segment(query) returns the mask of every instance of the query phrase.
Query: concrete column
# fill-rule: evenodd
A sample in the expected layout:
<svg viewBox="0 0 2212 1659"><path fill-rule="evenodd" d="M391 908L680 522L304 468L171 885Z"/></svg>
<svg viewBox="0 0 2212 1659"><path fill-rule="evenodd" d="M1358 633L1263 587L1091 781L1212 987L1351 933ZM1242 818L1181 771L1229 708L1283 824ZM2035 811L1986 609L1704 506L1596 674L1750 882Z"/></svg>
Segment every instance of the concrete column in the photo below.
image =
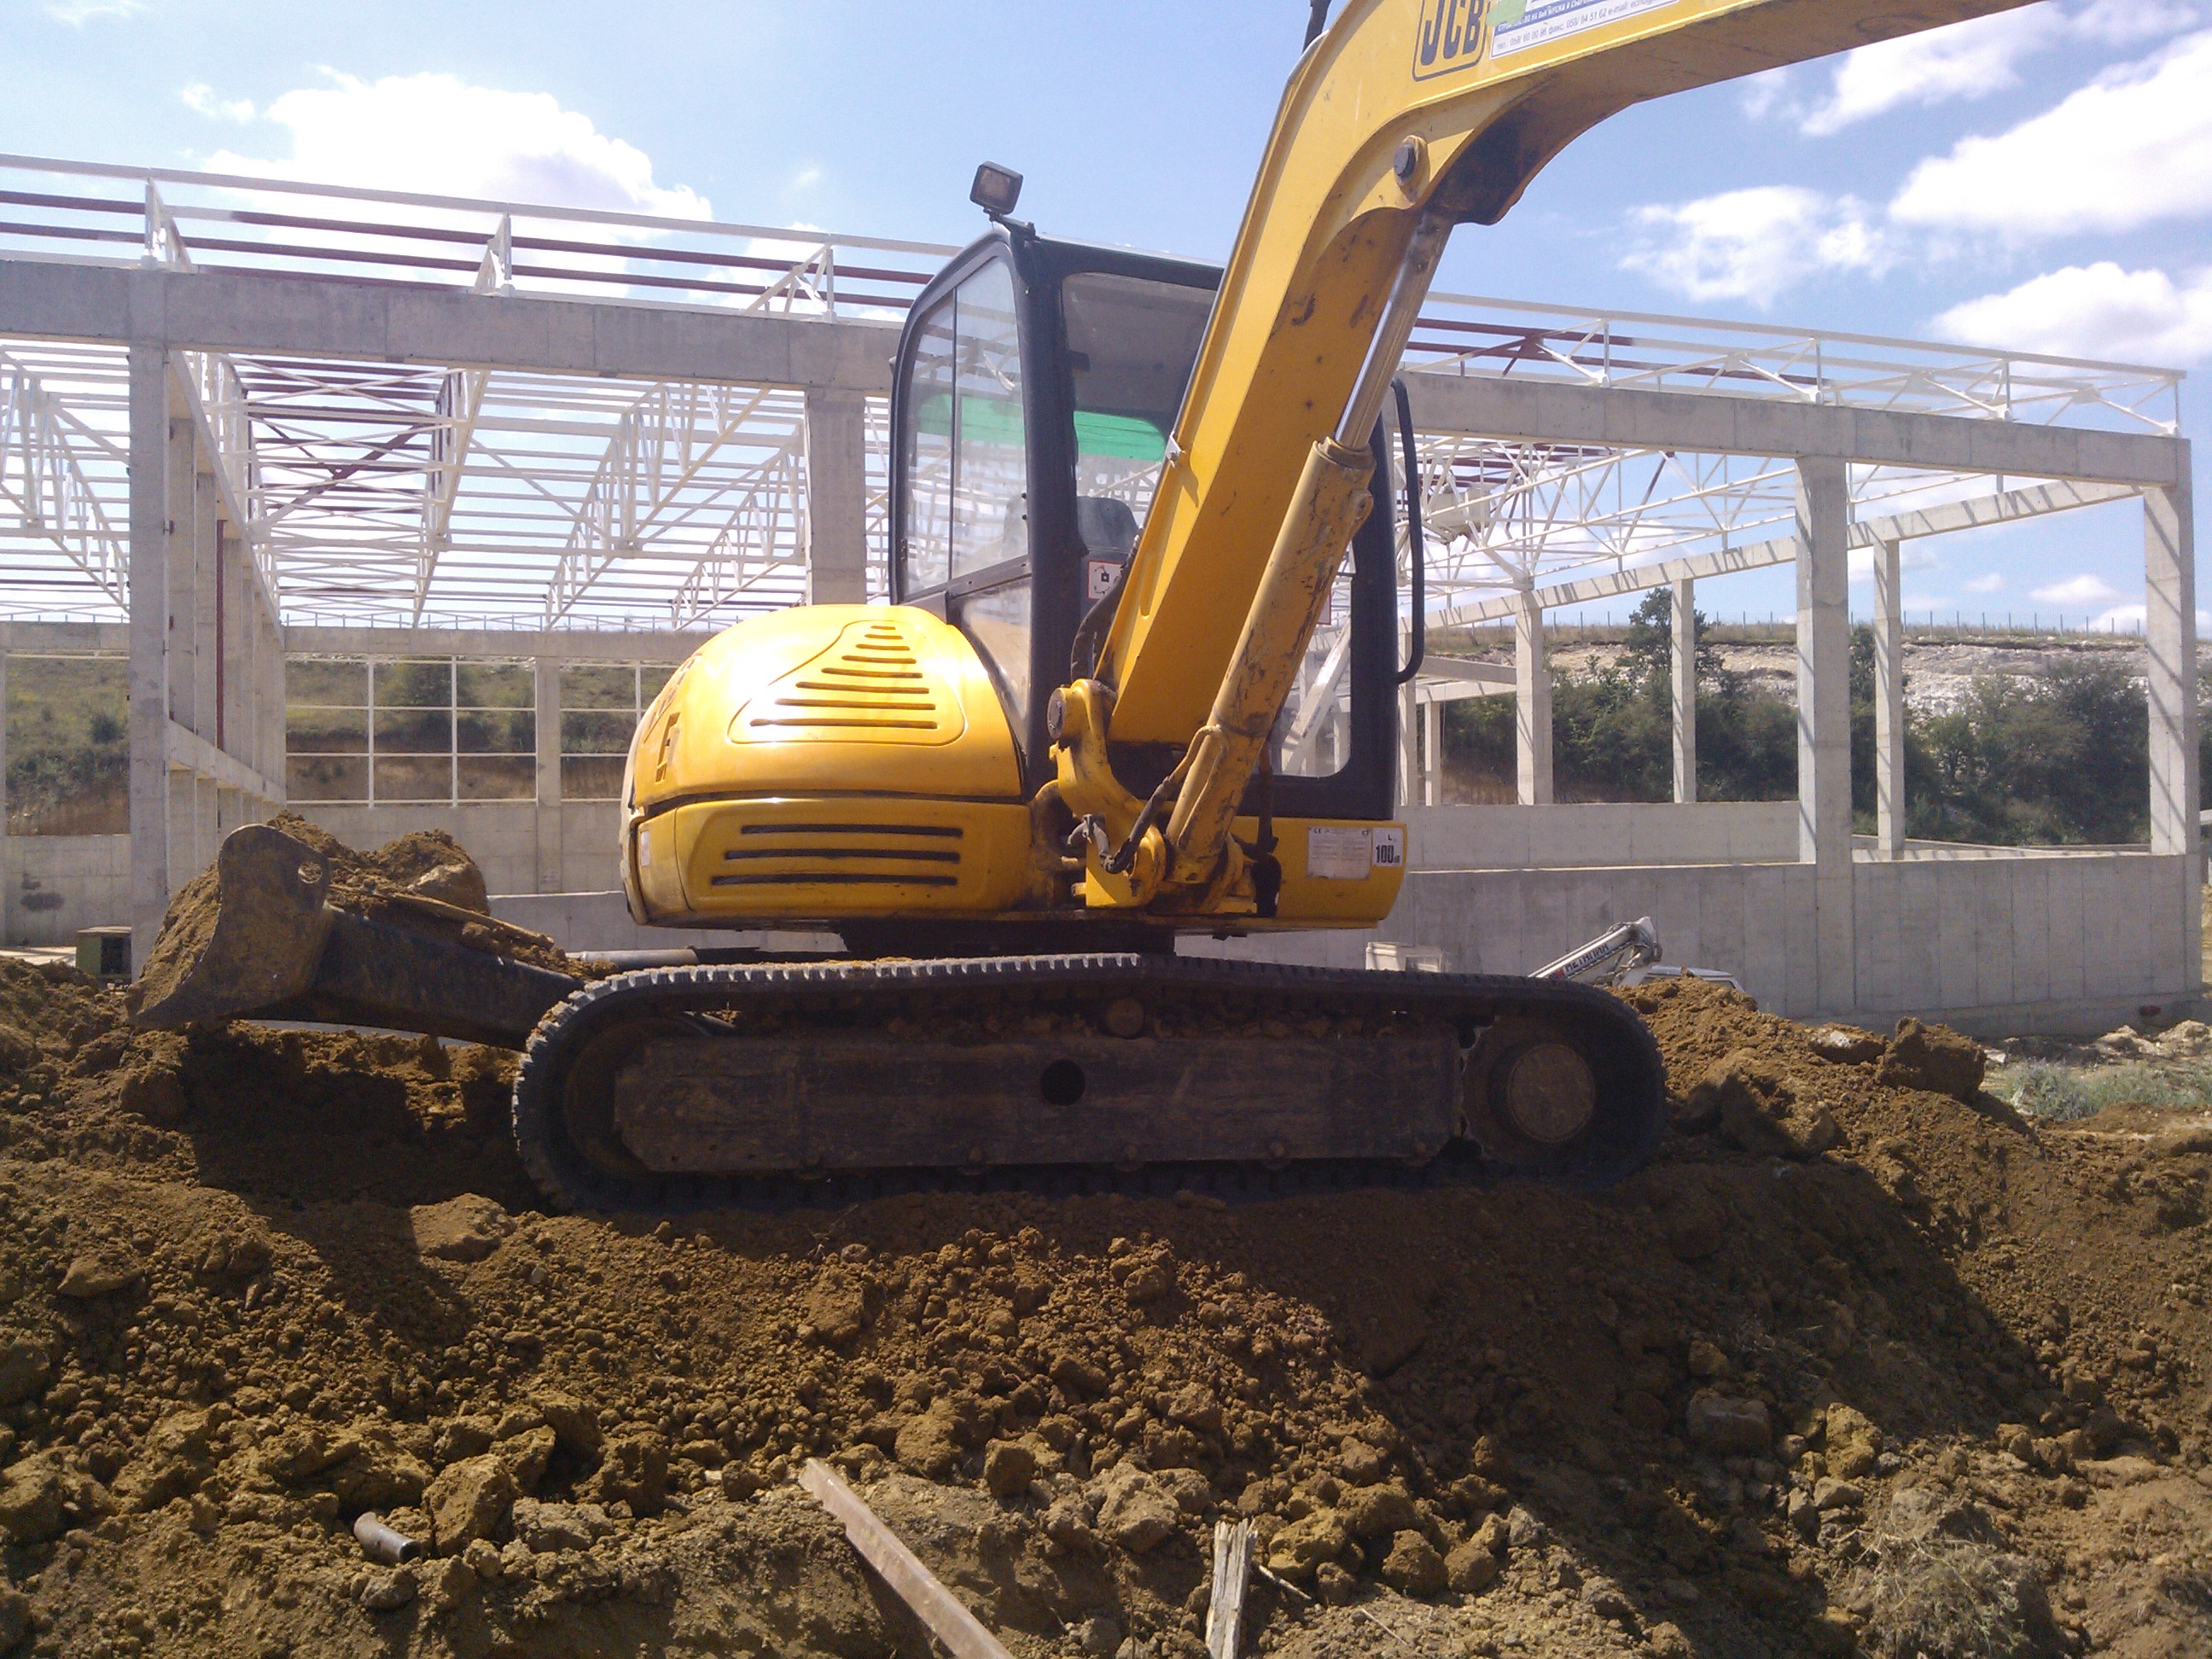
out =
<svg viewBox="0 0 2212 1659"><path fill-rule="evenodd" d="M561 774L561 741L562 712L559 659L542 655L535 659L536 751L534 819L536 827L535 886L538 892L564 891L565 828Z"/></svg>
<svg viewBox="0 0 2212 1659"><path fill-rule="evenodd" d="M1419 743L1420 711L1415 684L1411 682L1399 689L1399 757L1397 799L1401 807L1419 804L1422 794L1422 766Z"/></svg>
<svg viewBox="0 0 2212 1659"><path fill-rule="evenodd" d="M1875 763L1878 820L1877 835L1881 857L1893 860L1902 857L1905 842L1905 713L1904 693L1900 543L1877 542L1875 551L1875 617L1874 620L1875 748Z"/></svg>
<svg viewBox="0 0 2212 1659"><path fill-rule="evenodd" d="M7 653L0 648L0 945L14 942L10 928L15 875L4 855L7 849L6 831L9 808L7 783L9 758L6 678Z"/></svg>
<svg viewBox="0 0 2212 1659"><path fill-rule="evenodd" d="M1425 755L1423 805L1430 806L1441 805L1443 781L1441 743L1442 705L1432 699L1422 706Z"/></svg>
<svg viewBox="0 0 2212 1659"><path fill-rule="evenodd" d="M1818 1008L1827 1012L1848 1012L1855 1000L1855 932L1852 900L1850 776L1849 724L1848 522L1850 502L1847 464L1838 458L1804 458L1797 462L1796 542L1800 860L1815 866Z"/></svg>
<svg viewBox="0 0 2212 1659"><path fill-rule="evenodd" d="M1674 757L1674 799L1677 803L1690 804L1697 800L1697 677L1693 580L1683 580L1671 585L1671 713Z"/></svg>
<svg viewBox="0 0 2212 1659"><path fill-rule="evenodd" d="M2201 848L2193 510L2188 446L2184 445L2177 488L2144 490L2147 614L2145 633L2149 728L2150 838L2154 854L2185 854L2181 890L2172 899L2184 921L2187 989L2202 989Z"/></svg>
<svg viewBox="0 0 2212 1659"><path fill-rule="evenodd" d="M212 471L213 459L200 452L197 423L192 428L195 459L192 537L190 549L195 576L191 619L191 647L196 663L196 694L185 720L204 738L216 744L219 731L228 738L228 724L220 703L233 691L222 658L223 642L232 620L225 594L221 593L222 569L219 545L219 494Z"/></svg>
<svg viewBox="0 0 2212 1659"><path fill-rule="evenodd" d="M866 401L860 393L810 388L805 393L808 603L861 603L866 599Z"/></svg>
<svg viewBox="0 0 2212 1659"><path fill-rule="evenodd" d="M1546 659L1543 611L1532 592L1520 593L1515 614L1516 724L1518 804L1547 805L1553 800L1552 682Z"/></svg>
<svg viewBox="0 0 2212 1659"><path fill-rule="evenodd" d="M144 961L169 897L169 792L167 755L168 708L168 409L170 392L167 352L159 345L133 344L129 349L129 409L130 567L129 570L131 915L135 963Z"/></svg>

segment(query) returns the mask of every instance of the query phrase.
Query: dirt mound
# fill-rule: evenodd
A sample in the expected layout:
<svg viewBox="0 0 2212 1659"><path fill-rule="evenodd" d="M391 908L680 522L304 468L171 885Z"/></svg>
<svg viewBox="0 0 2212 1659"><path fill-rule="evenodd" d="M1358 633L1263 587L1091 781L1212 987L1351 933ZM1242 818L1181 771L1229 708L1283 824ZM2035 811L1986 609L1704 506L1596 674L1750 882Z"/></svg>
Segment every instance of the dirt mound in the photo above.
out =
<svg viewBox="0 0 2212 1659"><path fill-rule="evenodd" d="M2204 1652L2212 1644L2204 1208L2212 1139L2036 1127L1977 1089L1978 1050L1935 1030L1886 1037L1793 1026L1714 988L1667 981L1634 992L1671 1064L1676 1127L1656 1166L1615 1191L1364 1191L1227 1207L1204 1197L908 1196L839 1212L685 1221L538 1215L505 1133L508 1056L410 1041L239 1030L131 1036L118 997L66 972L0 969L0 1648L40 1654L920 1653L922 1639L787 1479L805 1455L826 1455L1019 1654L1196 1655L1212 1519L1249 1515L1265 1540L1249 1626L1268 1652L1630 1654ZM363 1509L380 1512L431 1553L403 1568L368 1562L349 1528Z"/></svg>

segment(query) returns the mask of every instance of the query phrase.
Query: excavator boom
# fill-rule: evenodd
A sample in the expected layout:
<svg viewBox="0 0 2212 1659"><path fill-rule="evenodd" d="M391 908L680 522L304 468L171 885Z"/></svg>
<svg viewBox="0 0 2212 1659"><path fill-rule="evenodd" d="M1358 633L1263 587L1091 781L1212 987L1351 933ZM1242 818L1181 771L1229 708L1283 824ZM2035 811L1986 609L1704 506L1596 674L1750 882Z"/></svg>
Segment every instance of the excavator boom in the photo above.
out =
<svg viewBox="0 0 2212 1659"><path fill-rule="evenodd" d="M1174 813L1149 861L1162 877L1150 884L1093 881L1102 898L1141 906L1178 883L1228 888L1236 875L1230 828L1362 507L1365 442L1452 224L1496 222L1565 144L1611 113L1640 101L2009 8L2021 0L1354 0L1304 56L1287 88L1168 449L1166 464L1094 676L1111 690L1111 718L1077 734L1092 744L1197 744ZM1127 835L1133 800L1096 760L1063 768L1062 792L1073 809Z"/></svg>

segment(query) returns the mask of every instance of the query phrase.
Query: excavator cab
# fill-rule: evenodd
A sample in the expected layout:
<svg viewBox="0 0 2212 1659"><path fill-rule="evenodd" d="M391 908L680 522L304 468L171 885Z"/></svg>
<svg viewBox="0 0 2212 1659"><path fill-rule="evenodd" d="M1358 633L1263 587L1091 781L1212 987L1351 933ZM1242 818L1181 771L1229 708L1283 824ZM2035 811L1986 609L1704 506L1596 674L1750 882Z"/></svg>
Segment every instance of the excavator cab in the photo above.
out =
<svg viewBox="0 0 2212 1659"><path fill-rule="evenodd" d="M1002 222L947 264L917 299L901 337L891 407L890 596L957 627L981 658L1006 712L1029 795L1054 776L1044 705L1055 687L1088 676L1158 481L1222 274L1207 264L1040 237L1025 226ZM1391 817L1395 793L1395 514L1382 435L1377 433L1375 505L1358 535L1292 702L1277 728L1270 771L1255 782L1246 805L1297 818L1379 820ZM1179 750L1126 744L1114 749L1116 775L1147 791L1175 764Z"/></svg>

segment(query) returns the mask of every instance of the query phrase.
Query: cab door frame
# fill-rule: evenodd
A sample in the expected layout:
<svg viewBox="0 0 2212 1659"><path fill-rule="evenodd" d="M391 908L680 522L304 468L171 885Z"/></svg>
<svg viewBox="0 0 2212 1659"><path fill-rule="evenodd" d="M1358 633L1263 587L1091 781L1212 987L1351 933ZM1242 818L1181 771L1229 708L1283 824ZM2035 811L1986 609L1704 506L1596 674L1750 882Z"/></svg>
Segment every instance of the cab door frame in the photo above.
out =
<svg viewBox="0 0 2212 1659"><path fill-rule="evenodd" d="M892 602L921 607L958 627L964 604L1018 580L1030 584L1029 698L1018 720L1008 689L1000 682L1028 792L1032 793L1054 775L1044 715L1050 692L1067 680L1074 633L1086 607L1082 572L1085 552L1077 526L1073 377L1060 299L1061 280L1080 271L1102 271L1195 287L1218 288L1219 268L1158 256L1036 237L1031 231L998 225L951 259L921 292L909 309L895 360L890 483L890 594ZM921 588L908 586L906 388L922 322L965 281L992 262L1004 263L1012 276L1022 374L1027 496L1027 552ZM1377 427L1376 506L1355 538L1352 557L1350 757L1343 769L1324 777L1282 776L1255 781L1244 809L1289 817L1385 820L1395 814L1397 755L1395 518L1387 447ZM1147 791L1174 758L1117 748L1115 768L1130 787Z"/></svg>

